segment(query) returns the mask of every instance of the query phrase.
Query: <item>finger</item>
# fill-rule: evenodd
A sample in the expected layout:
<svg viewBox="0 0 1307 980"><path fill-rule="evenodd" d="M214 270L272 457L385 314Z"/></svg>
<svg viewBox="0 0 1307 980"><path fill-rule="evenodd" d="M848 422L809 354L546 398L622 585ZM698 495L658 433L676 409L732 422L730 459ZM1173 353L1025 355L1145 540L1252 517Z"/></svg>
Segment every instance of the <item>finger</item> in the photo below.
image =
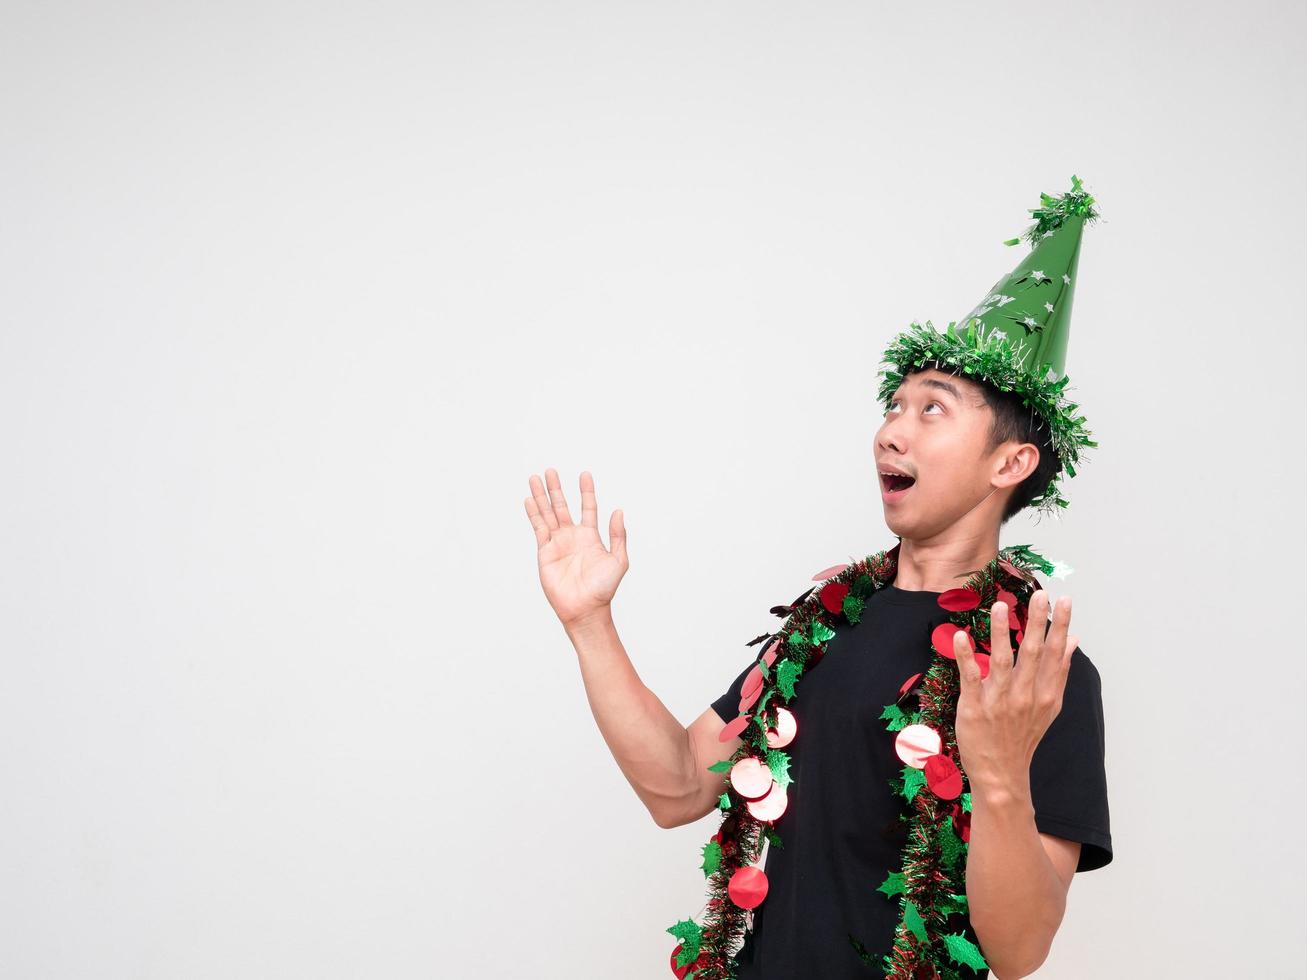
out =
<svg viewBox="0 0 1307 980"><path fill-rule="evenodd" d="M1069 635L1065 644L1065 650L1062 662L1062 669L1065 676L1068 672L1073 659L1073 655L1078 646L1078 637L1074 635Z"/></svg>
<svg viewBox="0 0 1307 980"><path fill-rule="evenodd" d="M1072 603L1069 594L1058 598L1054 606L1052 625L1043 642L1041 660L1048 664L1040 668L1056 675L1062 665L1065 645L1069 630Z"/></svg>
<svg viewBox="0 0 1307 980"><path fill-rule="evenodd" d="M961 692L964 693L981 683L981 674L979 666L975 659L969 636L964 631L960 630L953 635L954 652L958 665L961 682Z"/></svg>
<svg viewBox="0 0 1307 980"><path fill-rule="evenodd" d="M582 513L581 525L597 529L597 502L592 474L584 470L580 475Z"/></svg>
<svg viewBox="0 0 1307 980"><path fill-rule="evenodd" d="M1014 658L1010 638L1009 610L1007 603L999 601L991 607L990 677L1000 684L1006 683L1011 673L1014 663Z"/></svg>
<svg viewBox="0 0 1307 980"><path fill-rule="evenodd" d="M558 522L554 514L543 483L537 475L533 474L529 481L535 506L542 519L551 530L558 528Z"/></svg>
<svg viewBox="0 0 1307 980"><path fill-rule="evenodd" d="M546 472L546 483L552 505L552 509L556 520L561 527L568 527L573 525L573 521L567 506L557 471L550 467Z"/></svg>
<svg viewBox="0 0 1307 980"><path fill-rule="evenodd" d="M1032 689L1037 675L1042 652L1045 630L1039 626L1047 621L1048 593L1042 589L1033 593L1027 606L1027 622L1022 641L1017 654L1017 661L1014 672L1019 682Z"/></svg>
<svg viewBox="0 0 1307 980"><path fill-rule="evenodd" d="M1069 636L1065 642L1065 651L1055 658L1051 647L1046 658L1057 663L1057 667L1050 671L1046 672L1049 676L1047 683L1049 692L1049 700L1056 708L1054 716L1061 711L1072 655L1078 644L1077 637Z"/></svg>
<svg viewBox="0 0 1307 980"><path fill-rule="evenodd" d="M611 554L620 559L624 566L629 566L627 550L627 537L624 525L624 516L621 509L616 509L610 517L609 537Z"/></svg>
<svg viewBox="0 0 1307 980"><path fill-rule="evenodd" d="M524 502L527 515L534 529L538 547L543 547L551 538L549 527L540 513L533 497L527 497Z"/></svg>

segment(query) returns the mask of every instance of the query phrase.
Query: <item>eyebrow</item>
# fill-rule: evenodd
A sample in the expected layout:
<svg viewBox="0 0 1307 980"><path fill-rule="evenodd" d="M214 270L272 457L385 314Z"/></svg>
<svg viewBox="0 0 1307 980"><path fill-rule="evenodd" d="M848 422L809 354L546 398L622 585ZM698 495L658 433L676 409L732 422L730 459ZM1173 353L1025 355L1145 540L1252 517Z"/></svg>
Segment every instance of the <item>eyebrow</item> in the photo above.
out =
<svg viewBox="0 0 1307 980"><path fill-rule="evenodd" d="M930 387L940 389L948 392L961 404L963 400L961 393L957 387L951 383L939 379L931 378L922 378L919 383L921 387Z"/></svg>

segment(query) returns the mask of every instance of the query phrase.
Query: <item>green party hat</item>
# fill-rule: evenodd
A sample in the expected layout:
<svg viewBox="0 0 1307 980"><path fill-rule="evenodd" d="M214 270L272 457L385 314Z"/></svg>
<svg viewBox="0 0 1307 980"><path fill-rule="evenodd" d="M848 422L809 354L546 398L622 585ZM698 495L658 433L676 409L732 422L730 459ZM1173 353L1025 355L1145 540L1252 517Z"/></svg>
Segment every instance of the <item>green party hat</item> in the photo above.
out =
<svg viewBox="0 0 1307 980"><path fill-rule="evenodd" d="M887 409L893 394L909 371L933 362L990 384L1001 391L1015 392L1050 429L1050 441L1061 465L1046 488L1029 505L1039 511L1069 506L1059 489L1063 470L1073 478L1084 447L1096 447L1083 417L1075 414L1078 404L1067 400L1065 366L1083 226L1099 217L1093 197L1083 190L1080 179L1073 175L1071 191L1056 197L1041 193L1041 207L1030 210L1036 222L1021 236L1004 243L1012 246L1025 239L1032 249L1011 273L999 279L984 298L959 322L951 322L942 334L930 322L916 323L894 338L883 356L879 397Z"/></svg>

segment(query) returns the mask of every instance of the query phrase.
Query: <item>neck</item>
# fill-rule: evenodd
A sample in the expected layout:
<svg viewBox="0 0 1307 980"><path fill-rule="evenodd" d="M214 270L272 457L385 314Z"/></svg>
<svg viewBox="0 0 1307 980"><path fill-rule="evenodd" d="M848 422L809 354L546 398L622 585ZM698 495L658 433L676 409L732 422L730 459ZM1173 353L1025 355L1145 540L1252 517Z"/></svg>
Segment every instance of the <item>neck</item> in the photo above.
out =
<svg viewBox="0 0 1307 980"><path fill-rule="evenodd" d="M927 540L901 539L894 585L903 590L941 592L964 586L969 574L981 568L997 555L999 548L998 528L983 532L952 533L956 527L947 533Z"/></svg>

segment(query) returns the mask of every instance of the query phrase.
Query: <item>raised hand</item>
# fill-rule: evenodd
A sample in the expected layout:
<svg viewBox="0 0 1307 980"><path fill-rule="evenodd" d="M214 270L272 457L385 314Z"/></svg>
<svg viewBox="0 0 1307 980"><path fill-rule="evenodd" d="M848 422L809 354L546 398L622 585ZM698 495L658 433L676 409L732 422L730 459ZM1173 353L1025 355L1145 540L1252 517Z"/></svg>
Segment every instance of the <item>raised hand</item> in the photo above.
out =
<svg viewBox="0 0 1307 980"><path fill-rule="evenodd" d="M1016 657L1011 647L1007 603L996 601L991 610L991 645L988 675L983 680L966 632L960 630L954 637L954 649L961 678L955 729L961 762L974 788L995 788L1025 795L1029 794L1029 766L1038 744L1061 709L1064 690L1077 637L1068 635L1071 607L1071 596L1063 596L1056 605L1051 628L1047 630L1049 601L1047 592L1039 589L1029 601L1027 626Z"/></svg>
<svg viewBox="0 0 1307 980"><path fill-rule="evenodd" d="M587 470L580 473L581 524L573 524L556 470L546 469L547 497L545 484L534 473L530 478L531 495L525 499L526 511L536 535L540 580L547 599L565 627L573 626L598 613L606 612L618 586L629 565L626 546L626 534L620 509L612 511L609 524L610 550L604 546L597 528L597 507L593 478Z"/></svg>

